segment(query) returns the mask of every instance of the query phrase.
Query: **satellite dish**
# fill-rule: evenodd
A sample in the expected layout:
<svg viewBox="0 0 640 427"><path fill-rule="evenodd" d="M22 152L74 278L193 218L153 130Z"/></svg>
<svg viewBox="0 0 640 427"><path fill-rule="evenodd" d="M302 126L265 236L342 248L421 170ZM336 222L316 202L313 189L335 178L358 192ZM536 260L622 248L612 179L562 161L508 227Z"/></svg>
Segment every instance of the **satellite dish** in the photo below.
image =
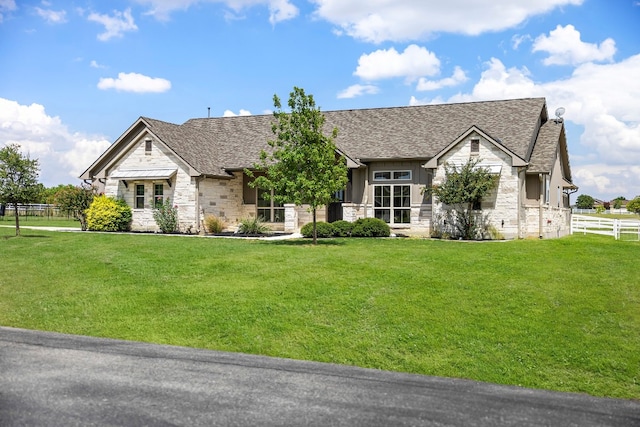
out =
<svg viewBox="0 0 640 427"><path fill-rule="evenodd" d="M564 107L560 107L556 109L555 114L558 120L562 120L562 116L565 112L565 108Z"/></svg>

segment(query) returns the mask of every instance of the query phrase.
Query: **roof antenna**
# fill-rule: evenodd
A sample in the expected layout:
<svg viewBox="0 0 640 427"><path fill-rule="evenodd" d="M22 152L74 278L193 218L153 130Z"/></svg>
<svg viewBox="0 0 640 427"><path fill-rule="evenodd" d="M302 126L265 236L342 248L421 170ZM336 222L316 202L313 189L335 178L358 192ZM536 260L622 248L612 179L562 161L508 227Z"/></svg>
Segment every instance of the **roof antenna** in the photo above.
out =
<svg viewBox="0 0 640 427"><path fill-rule="evenodd" d="M208 111L208 116L206 117L210 118L210 107L207 107Z"/></svg>
<svg viewBox="0 0 640 427"><path fill-rule="evenodd" d="M564 107L560 107L555 110L556 119L555 120L556 123L560 123L563 122L562 116L565 112L565 108Z"/></svg>

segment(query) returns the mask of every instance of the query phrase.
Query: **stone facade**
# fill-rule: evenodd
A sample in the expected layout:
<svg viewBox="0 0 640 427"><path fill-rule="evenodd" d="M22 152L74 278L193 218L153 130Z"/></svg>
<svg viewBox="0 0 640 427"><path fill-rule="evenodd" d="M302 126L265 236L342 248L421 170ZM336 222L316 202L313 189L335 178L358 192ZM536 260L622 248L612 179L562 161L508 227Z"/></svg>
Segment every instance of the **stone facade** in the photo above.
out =
<svg viewBox="0 0 640 427"><path fill-rule="evenodd" d="M139 179L126 180L116 179L107 179L104 189L105 194L114 197L123 199L129 206L133 207L133 214L132 229L140 231L159 231L153 218L154 196L154 190L156 183L163 186L163 198L169 198L178 208L179 230L185 232L196 232L199 228L195 203L195 179L190 176L187 168L177 156L160 144L152 142L151 150L146 150L144 137L139 140L135 141L128 153L113 165L108 172L108 176L117 171L137 170L159 168L176 168L176 173L168 180L157 179L153 180ZM139 209L135 208L136 185L144 185L144 208Z"/></svg>
<svg viewBox="0 0 640 427"><path fill-rule="evenodd" d="M445 164L449 163L459 167L467 163L471 159L479 159L479 166L488 166L498 177L497 187L487 196L483 199L478 216L482 216L503 238L517 238L519 233L518 209L519 203L519 194L520 181L518 175L518 168L512 166L511 157L491 142L476 134L472 134L453 147L438 160L438 165L434 177L434 183L438 184L443 182L445 178ZM436 202L433 211L434 218L440 218L448 207ZM479 150L475 153L471 153L471 139L479 140Z"/></svg>

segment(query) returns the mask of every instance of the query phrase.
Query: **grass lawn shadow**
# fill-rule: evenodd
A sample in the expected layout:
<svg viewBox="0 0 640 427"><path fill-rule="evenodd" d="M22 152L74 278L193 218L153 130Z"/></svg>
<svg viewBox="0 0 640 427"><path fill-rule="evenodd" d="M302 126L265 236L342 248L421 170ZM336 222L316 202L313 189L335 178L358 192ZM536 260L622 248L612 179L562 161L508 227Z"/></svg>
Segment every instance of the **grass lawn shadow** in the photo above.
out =
<svg viewBox="0 0 640 427"><path fill-rule="evenodd" d="M280 240L274 241L264 241L270 244L276 245L287 246L313 246L313 242L312 239L308 239L303 239ZM345 246L345 241L341 239L317 239L317 246Z"/></svg>

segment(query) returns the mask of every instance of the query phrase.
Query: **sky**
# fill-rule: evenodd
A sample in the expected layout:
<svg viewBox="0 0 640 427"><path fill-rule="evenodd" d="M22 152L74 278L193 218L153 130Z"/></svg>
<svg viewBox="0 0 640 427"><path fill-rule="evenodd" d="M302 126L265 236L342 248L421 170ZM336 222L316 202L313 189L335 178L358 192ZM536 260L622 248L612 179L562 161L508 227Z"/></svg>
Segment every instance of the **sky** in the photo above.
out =
<svg viewBox="0 0 640 427"><path fill-rule="evenodd" d="M0 0L0 145L19 143L24 154L40 159L40 180L46 187L79 182L78 176L141 115L178 124L191 118L272 113L274 93L285 102L295 85L312 95L322 111L535 97L546 97L550 118L563 106L573 181L580 188L576 195L587 194L600 200L640 196L640 0L146 0Z"/></svg>

